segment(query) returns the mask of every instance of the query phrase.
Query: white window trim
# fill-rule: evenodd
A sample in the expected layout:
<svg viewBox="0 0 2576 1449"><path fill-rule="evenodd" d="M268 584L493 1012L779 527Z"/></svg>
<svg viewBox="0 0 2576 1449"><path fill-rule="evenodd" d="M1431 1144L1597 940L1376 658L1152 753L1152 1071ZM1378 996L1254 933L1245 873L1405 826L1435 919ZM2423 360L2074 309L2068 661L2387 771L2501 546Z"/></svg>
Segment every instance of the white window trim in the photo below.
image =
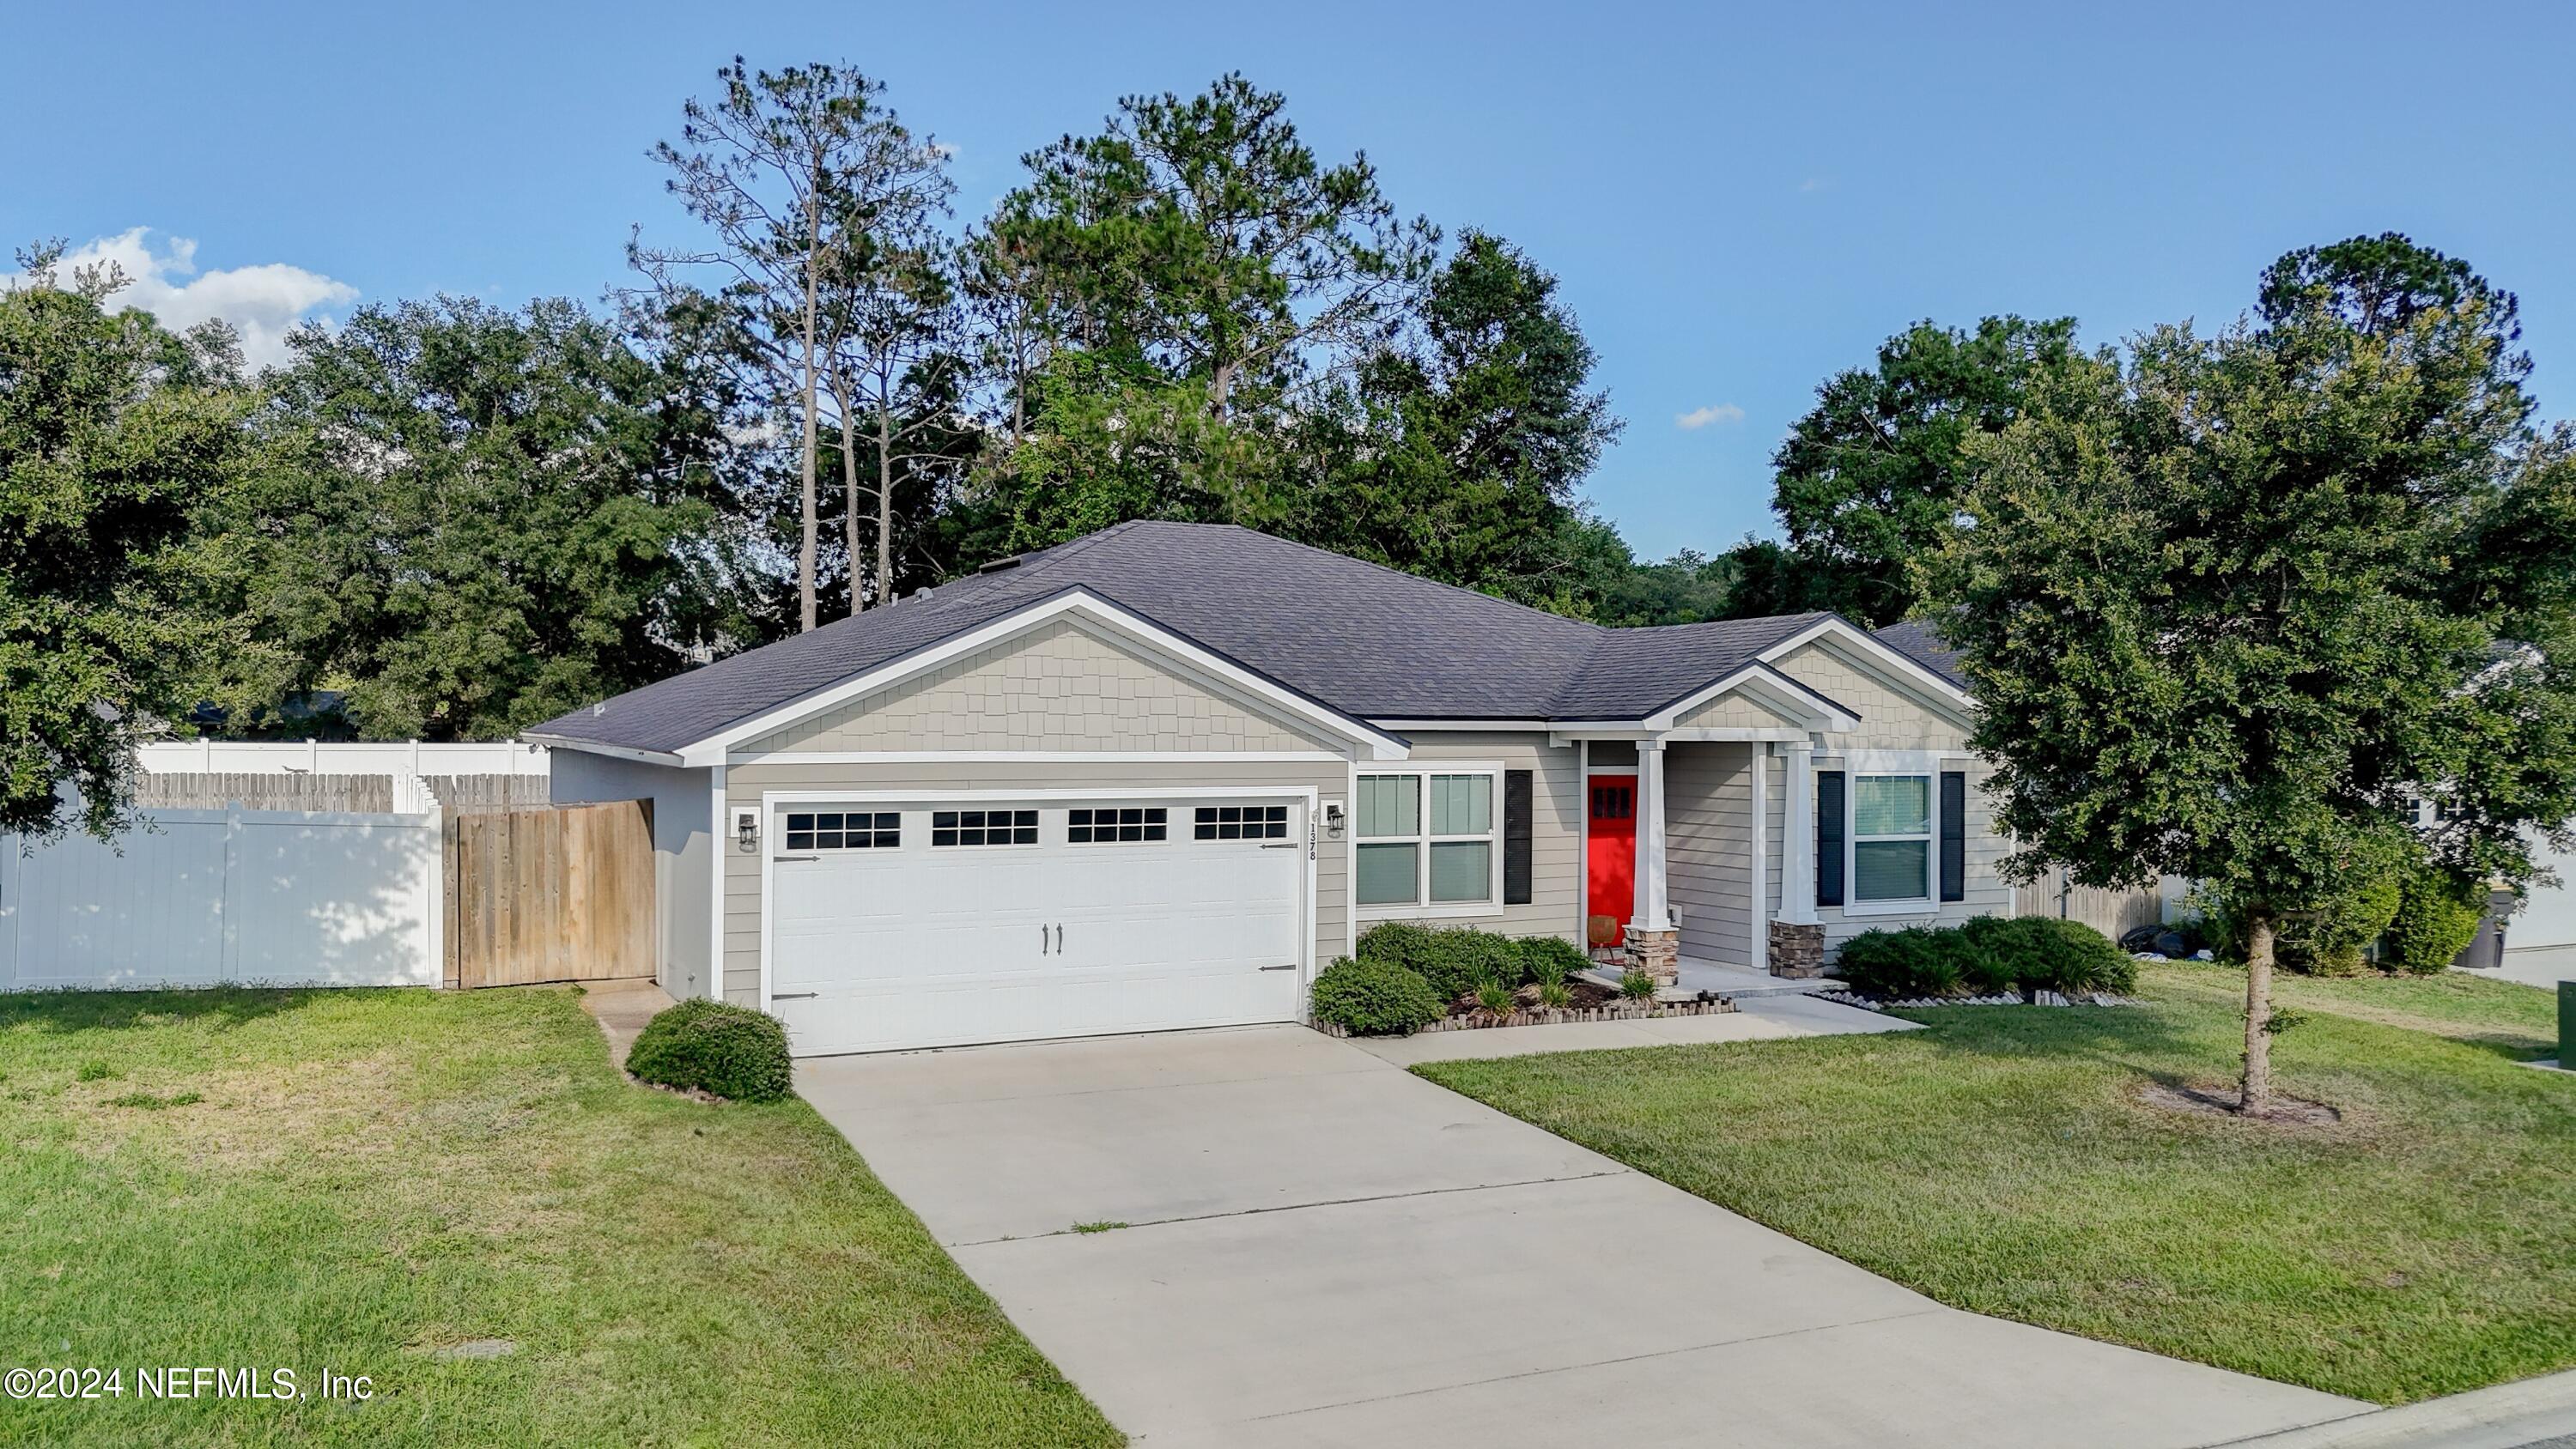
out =
<svg viewBox="0 0 2576 1449"><path fill-rule="evenodd" d="M1969 756L1935 752L1871 750L1851 750L1838 755L1817 755L1811 768L1815 770L1837 769L1845 773L1843 849L1844 904L1820 910L1838 910L1844 917L1934 917L1950 904L1940 901L1938 846L1942 825L1939 777L1946 769L1963 769ZM1856 847L1859 842L1856 828L1857 782L1863 776L1928 776L1930 830L1926 855L1925 896L1861 902L1857 895ZM1911 839L1907 837L1871 837L1875 839Z"/></svg>
<svg viewBox="0 0 2576 1449"><path fill-rule="evenodd" d="M1846 913L1857 915L1931 915L1939 911L1937 845L1940 835L1939 769L1908 768L1855 770L1848 773L1845 792L1844 869ZM1870 842L1920 842L1924 845L1923 894L1866 901L1858 896L1857 848L1862 842L1856 825L1858 786L1864 778L1895 779L1915 778L1924 780L1927 795L1926 832L1871 836Z"/></svg>
<svg viewBox="0 0 2576 1449"><path fill-rule="evenodd" d="M1359 920L1491 918L1503 915L1503 838L1505 833L1504 764L1497 761L1410 761L1393 768L1371 765L1353 770L1350 874L1354 909ZM1419 834L1409 837L1371 837L1361 834L1356 812L1360 780L1389 775L1408 775L1418 778ZM1374 905L1357 902L1359 849L1365 844L1417 844L1417 903ZM1430 776L1482 775L1488 778L1492 828L1485 834L1434 835L1431 830ZM1488 842L1489 874L1487 900L1479 902L1434 902L1429 899L1431 848L1436 843Z"/></svg>

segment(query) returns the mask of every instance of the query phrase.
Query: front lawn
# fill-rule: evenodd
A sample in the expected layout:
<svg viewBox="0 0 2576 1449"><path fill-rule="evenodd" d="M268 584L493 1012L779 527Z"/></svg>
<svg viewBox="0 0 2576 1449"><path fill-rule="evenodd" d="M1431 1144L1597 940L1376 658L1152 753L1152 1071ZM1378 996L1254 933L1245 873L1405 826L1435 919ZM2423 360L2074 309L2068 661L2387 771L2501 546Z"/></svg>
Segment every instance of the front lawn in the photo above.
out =
<svg viewBox="0 0 2576 1449"><path fill-rule="evenodd" d="M2516 1064L2549 1051L2551 998L2512 983L2463 978L2289 982L2283 998L2304 1017L2275 1041L2283 1089L2339 1107L2345 1120L2323 1130L2183 1114L2141 1103L2142 1087L2230 1082L2240 1041L2241 974L2218 967L2148 967L2141 974L2146 1006L2123 1008L1945 1008L1901 1013L1930 1028L1913 1033L1433 1063L1415 1071L1954 1305L2357 1397L2396 1404L2576 1365L2576 1080Z"/></svg>
<svg viewBox="0 0 2576 1449"><path fill-rule="evenodd" d="M466 993L339 991L0 996L0 1368L42 1364L123 1369L123 1397L50 1404L0 1401L0 1440L75 1443L1023 1444L1114 1445L1121 1437L1018 1333L805 1103L712 1106L627 1084L608 1066L603 1039L569 990L522 989ZM325 1371L373 1378L372 1401L139 1400L136 1369L171 1365L288 1370L311 1392Z"/></svg>

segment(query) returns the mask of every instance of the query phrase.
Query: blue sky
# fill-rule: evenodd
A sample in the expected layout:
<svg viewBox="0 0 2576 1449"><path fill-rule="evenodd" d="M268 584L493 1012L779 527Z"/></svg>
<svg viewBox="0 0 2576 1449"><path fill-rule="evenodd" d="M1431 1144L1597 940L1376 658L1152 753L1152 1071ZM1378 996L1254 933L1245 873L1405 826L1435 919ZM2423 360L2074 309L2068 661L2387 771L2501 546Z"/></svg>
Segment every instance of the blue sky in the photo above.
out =
<svg viewBox="0 0 2576 1449"><path fill-rule="evenodd" d="M2186 316L2215 326L2247 306L2259 268L2288 247L2392 227L2466 258L2521 297L2545 415L2576 415L2576 162L2565 59L2576 50L2576 7L2343 4L1569 6L1511 1L1433 6L548 5L120 7L112 24L71 5L23 10L11 20L0 238L110 239L144 226L152 300L173 310L307 315L442 290L512 303L545 293L593 299L619 279L629 224L672 234L676 218L644 153L723 60L847 59L887 81L904 117L956 147L961 210L980 212L1015 181L1022 151L1097 122L1121 93L1198 88L1227 68L1287 93L1302 132L1328 155L1365 148L1399 208L1506 235L1562 277L1628 432L1594 478L1592 496L1643 555L1719 547L1770 526L1768 454L1821 380L1915 318L2074 314L2094 342Z"/></svg>

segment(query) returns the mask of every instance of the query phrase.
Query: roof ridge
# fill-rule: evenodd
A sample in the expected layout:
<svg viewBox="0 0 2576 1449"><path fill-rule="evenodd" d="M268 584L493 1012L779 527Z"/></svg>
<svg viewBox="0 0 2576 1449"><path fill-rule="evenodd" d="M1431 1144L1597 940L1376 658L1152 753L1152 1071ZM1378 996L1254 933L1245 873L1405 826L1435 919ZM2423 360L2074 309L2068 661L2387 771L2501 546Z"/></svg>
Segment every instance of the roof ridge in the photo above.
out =
<svg viewBox="0 0 2576 1449"><path fill-rule="evenodd" d="M1548 715L1551 719L1567 717L1564 713L1566 697L1588 682L1586 678L1597 663L1607 663L1602 656L1624 641L1662 631L1705 627L1712 624L1754 624L1771 623L1789 626L1777 630L1762 647L1768 648L1793 635L1805 620L1832 616L1828 611L1805 611L1799 614L1758 616L1740 620L1709 620L1686 624L1617 628L1603 627L1599 638L1574 669L1548 694Z"/></svg>
<svg viewBox="0 0 2576 1449"><path fill-rule="evenodd" d="M1195 523L1183 520L1131 520L1130 523L1153 522L1191 528L1227 529L1360 566L1473 599L1486 604L1499 604L1548 621L1598 632L1618 632L1597 622L1572 618L1464 586L1452 584L1377 561L1329 549L1234 523Z"/></svg>

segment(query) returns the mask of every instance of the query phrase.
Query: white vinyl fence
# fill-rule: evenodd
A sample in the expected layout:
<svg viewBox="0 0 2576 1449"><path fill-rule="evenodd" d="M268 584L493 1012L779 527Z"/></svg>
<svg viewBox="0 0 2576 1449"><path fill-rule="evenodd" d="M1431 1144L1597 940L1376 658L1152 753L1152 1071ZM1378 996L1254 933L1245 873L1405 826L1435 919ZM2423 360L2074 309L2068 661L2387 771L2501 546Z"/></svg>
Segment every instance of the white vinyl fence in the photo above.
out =
<svg viewBox="0 0 2576 1449"><path fill-rule="evenodd" d="M0 990L131 988L231 984L437 986L442 975L442 829L438 813L382 814L156 809L109 844L74 831L30 851L17 836L0 836Z"/></svg>
<svg viewBox="0 0 2576 1449"><path fill-rule="evenodd" d="M326 776L387 775L394 781L393 809L407 813L435 810L439 806L430 777L523 776L544 779L549 773L549 753L544 746L513 742L424 743L418 742L223 741L204 739L147 743L138 748L138 762L145 771L158 775L279 774Z"/></svg>

